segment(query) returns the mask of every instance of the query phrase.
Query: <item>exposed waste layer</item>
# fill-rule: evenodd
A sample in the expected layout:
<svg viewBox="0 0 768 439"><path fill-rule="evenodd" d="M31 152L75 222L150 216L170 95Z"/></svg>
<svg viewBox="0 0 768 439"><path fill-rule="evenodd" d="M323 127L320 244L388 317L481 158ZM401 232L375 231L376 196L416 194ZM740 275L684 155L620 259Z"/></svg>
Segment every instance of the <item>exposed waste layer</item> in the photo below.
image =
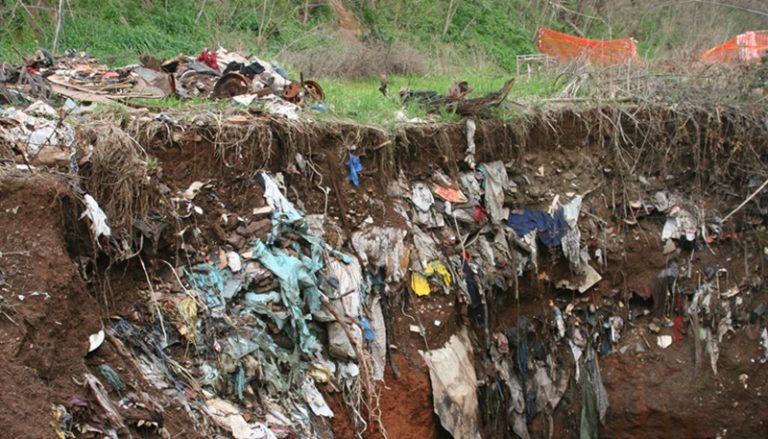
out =
<svg viewBox="0 0 768 439"><path fill-rule="evenodd" d="M186 421L185 427L205 437L418 437L441 434L457 437L636 437L665 433L705 438L737 431L740 437L764 437L767 339L764 276L764 126L753 123L757 109L723 109L715 116L698 108L663 111L605 108L577 113L566 111L533 116L515 125L469 120L452 125L401 125L394 135L372 128L238 116L182 120L171 113L136 112L124 120L91 120L79 126L71 159L60 168L83 178L72 182L75 201L68 257L50 264L68 266L90 293L92 325L73 335L83 348L70 357L76 382L63 390L93 389L87 411L67 395L38 405L38 416L55 405L54 431L82 435L92 427L119 436L140 427L145 435L174 434L171 413ZM131 424L124 409L177 406ZM17 279L2 293L9 309L23 309ZM86 340L101 327L108 341L89 354ZM51 218L39 227L61 231L61 218ZM148 384L147 401L129 397ZM11 253L0 260L6 280L10 262ZM26 251L30 240L8 243ZM15 203L4 195L4 210Z"/></svg>

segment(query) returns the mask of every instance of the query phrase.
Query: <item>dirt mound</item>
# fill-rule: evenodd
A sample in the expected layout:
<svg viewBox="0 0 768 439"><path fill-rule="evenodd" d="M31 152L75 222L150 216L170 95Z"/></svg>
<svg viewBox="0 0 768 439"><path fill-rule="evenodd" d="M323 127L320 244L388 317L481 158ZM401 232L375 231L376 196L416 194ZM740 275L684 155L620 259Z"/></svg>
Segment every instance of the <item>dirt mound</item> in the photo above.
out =
<svg viewBox="0 0 768 439"><path fill-rule="evenodd" d="M400 376L395 378L391 368L386 372L380 403L383 423L387 429L387 434L391 439L396 437L403 438L409 437L420 438L432 438L437 436L439 422L434 414L428 372L422 360L418 363L412 365L409 360L400 355L394 355L394 361L397 366Z"/></svg>

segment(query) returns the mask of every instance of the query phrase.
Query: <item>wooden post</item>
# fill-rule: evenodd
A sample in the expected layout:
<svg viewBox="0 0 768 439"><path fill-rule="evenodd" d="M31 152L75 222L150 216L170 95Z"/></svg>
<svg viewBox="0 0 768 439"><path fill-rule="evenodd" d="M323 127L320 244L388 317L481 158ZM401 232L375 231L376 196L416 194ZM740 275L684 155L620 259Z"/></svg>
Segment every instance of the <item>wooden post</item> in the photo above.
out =
<svg viewBox="0 0 768 439"><path fill-rule="evenodd" d="M61 30L62 18L63 0L59 0L58 4L57 13L55 32L54 37L52 50L54 55L56 54L57 50L58 43L60 31Z"/></svg>

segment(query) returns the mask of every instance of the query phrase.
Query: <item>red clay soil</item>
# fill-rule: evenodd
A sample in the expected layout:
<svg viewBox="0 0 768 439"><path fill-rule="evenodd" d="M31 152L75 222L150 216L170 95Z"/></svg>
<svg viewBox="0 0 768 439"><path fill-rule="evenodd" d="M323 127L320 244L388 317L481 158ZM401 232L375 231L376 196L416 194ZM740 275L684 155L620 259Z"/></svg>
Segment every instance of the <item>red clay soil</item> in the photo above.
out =
<svg viewBox="0 0 768 439"><path fill-rule="evenodd" d="M441 292L432 292L429 296L418 297L408 291L410 306L404 308L404 312L399 305L393 312L393 334L389 337L391 345L412 364L423 364L419 351L438 349L445 345L451 337L459 331L462 320L456 295L446 295ZM420 322L424 329L424 336L411 330L411 326L418 326Z"/></svg>
<svg viewBox="0 0 768 439"><path fill-rule="evenodd" d="M418 366L412 365L408 359L401 355L395 353L394 358L400 373L399 379L394 377L391 368L387 367L384 382L380 387L381 394L379 402L381 411L381 419L386 431L388 438L411 439L426 439L435 438L438 430L434 413L428 372L425 365ZM352 439L356 438L354 427L338 393L328 398L328 402L336 414L332 421L333 431L336 439ZM383 435L373 432L365 432L364 437L371 439L381 439Z"/></svg>
<svg viewBox="0 0 768 439"><path fill-rule="evenodd" d="M51 412L52 404L65 403L81 391L71 378L81 378L86 369L83 359L88 351L88 336L100 329L97 303L85 293L84 285L72 261L67 254L62 225L59 193L66 191L66 186L60 182L55 184L35 179L25 181L6 179L0 183L0 251L0 272L5 281L1 283L4 316L0 316L0 394L0 427L4 437L45 438L54 437L54 432L49 424L53 419Z"/></svg>
<svg viewBox="0 0 768 439"><path fill-rule="evenodd" d="M762 355L759 349L759 327L755 326L725 337L722 344L717 376L713 376L706 353L698 374L694 374L694 349L692 337L686 337L682 343L675 344L663 351L654 344L647 352L636 354L612 355L605 358L600 365L610 400L610 406L601 436L628 438L669 437L672 431L675 437L708 438L721 437L746 438L768 438L768 368L756 361Z"/></svg>
<svg viewBox="0 0 768 439"><path fill-rule="evenodd" d="M0 430L3 438L54 438L52 406L58 404L68 407L73 397L88 401L88 392L74 381L82 381L83 374L89 371L88 367L107 362L118 372L131 390L157 396L158 392L146 383L130 361L119 356L108 341L88 356L88 337L102 328L100 304L90 295L73 259L69 256L65 227L77 212L68 212L75 204L66 182L27 176L23 178L3 178L0 183L0 302ZM189 419L172 405L163 412L163 424L173 437L200 437L184 431L190 424ZM141 431L139 437L158 437L152 432ZM99 377L95 369L90 372Z"/></svg>
<svg viewBox="0 0 768 439"><path fill-rule="evenodd" d="M356 438L354 424L351 419L344 403L341 393L329 393L324 396L328 405L334 413L334 417L331 420L331 425L334 436L338 439L352 439Z"/></svg>
<svg viewBox="0 0 768 439"><path fill-rule="evenodd" d="M426 439L435 437L437 429L432 400L428 370L423 361L419 366L413 365L403 356L395 354L394 359L401 375L397 380L392 374L391 368L387 368L385 376L385 384L381 389L380 405L382 414L382 421L385 427L389 438L421 438Z"/></svg>

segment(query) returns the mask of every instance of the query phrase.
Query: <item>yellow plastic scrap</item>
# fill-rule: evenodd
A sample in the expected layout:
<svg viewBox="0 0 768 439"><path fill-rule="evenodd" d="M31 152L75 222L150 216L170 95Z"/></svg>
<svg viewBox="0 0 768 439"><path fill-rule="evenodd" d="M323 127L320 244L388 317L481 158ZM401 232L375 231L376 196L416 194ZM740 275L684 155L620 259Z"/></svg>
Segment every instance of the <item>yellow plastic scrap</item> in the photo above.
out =
<svg viewBox="0 0 768 439"><path fill-rule="evenodd" d="M52 410L52 414L54 419L50 424L56 434L57 438L62 439L66 439L70 436L62 430L61 426L63 418L66 416L66 410L63 406L59 405L57 406L53 406Z"/></svg>
<svg viewBox="0 0 768 439"><path fill-rule="evenodd" d="M195 342L196 336L196 330L195 332L198 317L197 314L198 309L196 301L193 297L188 296L177 303L177 310L183 323L178 329L180 334L186 338L189 342Z"/></svg>
<svg viewBox="0 0 768 439"><path fill-rule="evenodd" d="M429 263L426 268L424 272L425 275L430 276L434 275L436 273L440 275L442 279L445 286L450 286L451 284L452 278L450 273L443 263L438 260L434 260Z"/></svg>
<svg viewBox="0 0 768 439"><path fill-rule="evenodd" d="M305 374L310 377L315 381L321 383L326 383L330 381L331 377L331 373L329 369L321 365L317 364L313 364Z"/></svg>
<svg viewBox="0 0 768 439"><path fill-rule="evenodd" d="M430 294L430 286L427 278L419 273L414 272L411 276L411 288L414 293L418 296L425 296Z"/></svg>

